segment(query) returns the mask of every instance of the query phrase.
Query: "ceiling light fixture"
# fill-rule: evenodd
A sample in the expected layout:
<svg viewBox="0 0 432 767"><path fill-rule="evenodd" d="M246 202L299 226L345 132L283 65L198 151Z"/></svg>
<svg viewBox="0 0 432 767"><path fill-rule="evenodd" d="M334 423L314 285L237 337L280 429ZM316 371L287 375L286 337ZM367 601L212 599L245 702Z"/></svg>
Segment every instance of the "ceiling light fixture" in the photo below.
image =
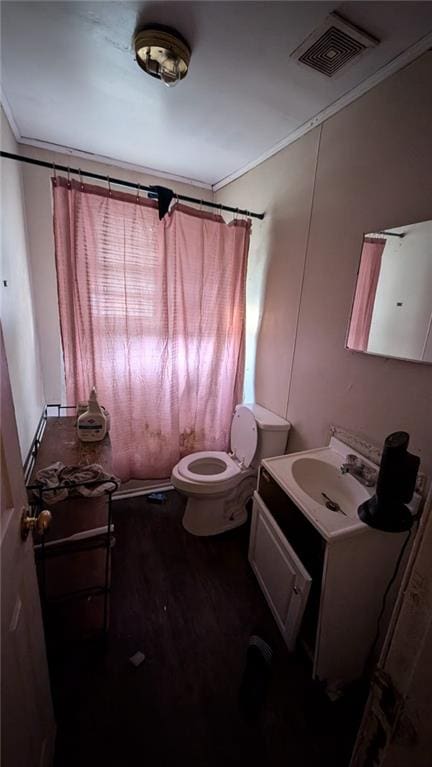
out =
<svg viewBox="0 0 432 767"><path fill-rule="evenodd" d="M187 75L191 54L189 46L179 33L172 29L158 25L152 25L135 32L134 43L137 64L151 76L160 80L169 87L174 86Z"/></svg>

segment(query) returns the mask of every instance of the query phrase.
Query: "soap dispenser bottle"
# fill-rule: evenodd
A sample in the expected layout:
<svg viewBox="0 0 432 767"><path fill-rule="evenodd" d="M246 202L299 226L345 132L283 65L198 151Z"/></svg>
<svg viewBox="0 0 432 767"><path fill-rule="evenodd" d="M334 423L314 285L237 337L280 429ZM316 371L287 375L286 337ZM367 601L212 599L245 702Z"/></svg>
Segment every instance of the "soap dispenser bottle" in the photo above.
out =
<svg viewBox="0 0 432 767"><path fill-rule="evenodd" d="M101 441L105 436L107 432L107 419L102 409L97 400L97 396L95 387L93 387L89 397L87 410L78 417L77 422L77 432L80 440L86 442Z"/></svg>

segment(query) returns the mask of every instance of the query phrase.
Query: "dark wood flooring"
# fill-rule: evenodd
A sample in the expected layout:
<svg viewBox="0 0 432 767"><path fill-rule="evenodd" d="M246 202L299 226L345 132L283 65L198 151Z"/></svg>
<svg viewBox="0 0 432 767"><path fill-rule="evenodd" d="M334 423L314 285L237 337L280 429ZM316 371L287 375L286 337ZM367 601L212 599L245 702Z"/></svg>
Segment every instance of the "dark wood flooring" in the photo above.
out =
<svg viewBox="0 0 432 767"><path fill-rule="evenodd" d="M248 526L214 538L196 538L182 529L183 500L173 490L164 505L152 505L143 497L115 503L115 543L112 568L111 627L105 647L95 643L74 643L50 658L53 692L58 727L56 767L132 766L136 765L210 767L247 765L251 767L347 766L361 711L358 693L352 693L332 705L311 678L308 663L299 656L288 653L247 560ZM258 720L250 723L239 706L238 693L244 669L248 637L256 632L272 646L274 654L267 698ZM147 656L142 666L134 669L128 658L139 650Z"/></svg>

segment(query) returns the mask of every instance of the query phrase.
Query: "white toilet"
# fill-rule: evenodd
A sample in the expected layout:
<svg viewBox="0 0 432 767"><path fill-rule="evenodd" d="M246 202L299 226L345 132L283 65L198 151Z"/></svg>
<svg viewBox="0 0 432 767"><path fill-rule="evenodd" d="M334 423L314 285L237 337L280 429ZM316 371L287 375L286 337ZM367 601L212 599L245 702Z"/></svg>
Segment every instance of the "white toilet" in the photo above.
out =
<svg viewBox="0 0 432 767"><path fill-rule="evenodd" d="M175 488L189 498L183 519L183 525L188 532L200 536L206 536L218 534L243 524L247 518L246 504L255 489L257 470L261 459L284 454L290 425L287 421L257 404L237 405L233 418L231 429L231 453L207 451L193 453L181 459L172 472L171 481Z"/></svg>

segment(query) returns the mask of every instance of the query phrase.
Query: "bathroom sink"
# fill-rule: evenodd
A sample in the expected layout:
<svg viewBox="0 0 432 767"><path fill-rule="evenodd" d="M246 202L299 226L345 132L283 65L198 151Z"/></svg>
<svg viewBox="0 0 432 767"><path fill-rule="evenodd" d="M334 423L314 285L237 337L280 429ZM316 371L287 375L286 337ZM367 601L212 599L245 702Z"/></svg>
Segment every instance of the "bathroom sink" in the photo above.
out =
<svg viewBox="0 0 432 767"><path fill-rule="evenodd" d="M313 524L327 541L334 539L353 535L362 534L370 529L358 516L358 507L375 494L375 487L362 484L358 478L350 473L344 473L341 468L346 469L348 458L354 455L377 475L380 467L340 440L332 436L328 446L264 459L262 463L263 470L260 484L273 478L295 504ZM413 515L417 515L421 500L421 494L415 493L408 507Z"/></svg>
<svg viewBox="0 0 432 767"><path fill-rule="evenodd" d="M262 461L263 466L283 488L294 503L308 517L327 540L336 537L362 533L367 527L358 517L358 507L375 493L375 487L365 487L353 474L342 472L341 467L346 462L348 454L356 453L370 468L379 469L375 465L333 436L328 446L266 459Z"/></svg>
<svg viewBox="0 0 432 767"><path fill-rule="evenodd" d="M292 463L292 477L302 491L314 501L330 510L357 520L357 510L360 504L371 496L369 491L356 479L349 474L342 474L340 469L327 460L306 456L295 459Z"/></svg>

